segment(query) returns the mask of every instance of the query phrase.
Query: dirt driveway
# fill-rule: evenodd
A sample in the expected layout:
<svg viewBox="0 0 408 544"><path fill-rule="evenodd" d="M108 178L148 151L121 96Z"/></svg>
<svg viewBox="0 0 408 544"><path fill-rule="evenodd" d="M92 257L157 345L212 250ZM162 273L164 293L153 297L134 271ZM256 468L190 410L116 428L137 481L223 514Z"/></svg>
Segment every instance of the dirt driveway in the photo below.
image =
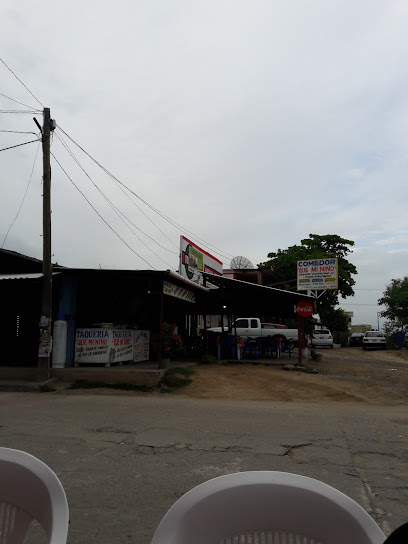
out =
<svg viewBox="0 0 408 544"><path fill-rule="evenodd" d="M319 373L309 373L285 370L281 365L266 366L261 364L209 365L197 366L193 382L188 386L173 393L178 396L205 399L254 400L325 403L332 401L339 402L362 403L372 405L404 405L408 399L408 351L364 351L360 348L340 348L335 350L322 349L317 352L322 355L319 362L309 358L304 362L307 368Z"/></svg>

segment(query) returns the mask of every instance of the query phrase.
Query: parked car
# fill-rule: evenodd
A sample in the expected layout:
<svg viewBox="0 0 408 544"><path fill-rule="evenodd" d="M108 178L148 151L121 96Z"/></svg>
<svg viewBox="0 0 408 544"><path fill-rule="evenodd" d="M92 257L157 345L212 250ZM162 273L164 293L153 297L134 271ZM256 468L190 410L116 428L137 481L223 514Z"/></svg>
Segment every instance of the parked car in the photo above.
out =
<svg viewBox="0 0 408 544"><path fill-rule="evenodd" d="M224 331L227 330L232 334L236 334L244 339L251 338L270 337L281 340L281 349L285 350L288 345L292 347L294 343L298 341L298 329L289 329L282 325L267 323L261 323L260 318L238 318L228 329L224 326ZM223 330L222 327L214 327L207 329L207 332L212 333L221 334Z"/></svg>
<svg viewBox="0 0 408 544"><path fill-rule="evenodd" d="M262 323L262 328L267 329L287 329L287 326L282 324L263 323Z"/></svg>
<svg viewBox="0 0 408 544"><path fill-rule="evenodd" d="M349 339L349 345L352 346L362 346L363 344L363 340L365 333L352 333Z"/></svg>
<svg viewBox="0 0 408 544"><path fill-rule="evenodd" d="M373 348L377 348L386 349L386 339L383 333L376 331L367 331L364 336L363 341L362 339L363 345L363 349Z"/></svg>
<svg viewBox="0 0 408 544"><path fill-rule="evenodd" d="M323 346L328 347L332 349L333 347L333 337L329 329L316 329L312 332L311 339L311 347Z"/></svg>

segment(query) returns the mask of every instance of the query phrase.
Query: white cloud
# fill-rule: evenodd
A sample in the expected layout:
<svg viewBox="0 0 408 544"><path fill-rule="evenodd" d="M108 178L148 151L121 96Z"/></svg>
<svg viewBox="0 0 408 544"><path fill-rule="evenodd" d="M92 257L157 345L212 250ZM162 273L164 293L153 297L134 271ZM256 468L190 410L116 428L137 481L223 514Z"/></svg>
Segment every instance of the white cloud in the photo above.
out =
<svg viewBox="0 0 408 544"><path fill-rule="evenodd" d="M143 259L137 258L98 217L54 162L53 167L53 251L62 265L145 268L144 258L156 268L168 267L160 259L177 266L177 244L183 228L223 250L221 258L228 266L231 256L245 254L254 264L266 260L268 252L295 244L310 233L336 233L357 242L352 257L359 269L358 284L384 289L393 274L405 274L407 146L408 101L406 97L408 38L406 31L408 7L402 0L358 2L352 0L271 2L265 0L194 3L185 1L138 3L122 0L116 3L43 2L41 11L33 0L26 0L23 8L9 0L0 5L3 29L0 39L2 57L52 113L61 127L138 195L184 227L175 228L134 197L139 209L73 144L66 140L91 177L133 223L175 254L160 248L137 230L159 259L128 230L54 136L53 152L90 201ZM0 238L13 220L27 184L35 152L34 144L0 154L2 176ZM23 208L5 246L41 257L41 166L39 162ZM1 64L1 92L27 104L41 107ZM34 130L32 115L1 116L1 129ZM23 141L25 136L0 133L0 148ZM356 299L376 303L376 293L362 291ZM368 320L368 307L360 306L355 312ZM0 108L20 107L0 97Z"/></svg>

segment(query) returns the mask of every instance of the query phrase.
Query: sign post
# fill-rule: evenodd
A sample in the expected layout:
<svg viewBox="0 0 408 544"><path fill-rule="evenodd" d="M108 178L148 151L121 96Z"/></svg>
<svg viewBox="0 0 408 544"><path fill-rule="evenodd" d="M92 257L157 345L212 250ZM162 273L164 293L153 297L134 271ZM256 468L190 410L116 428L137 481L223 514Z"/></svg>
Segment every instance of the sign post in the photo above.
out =
<svg viewBox="0 0 408 544"><path fill-rule="evenodd" d="M304 345L305 338L304 331L304 317L310 317L313 313L314 309L312 303L308 301L301 301L296 304L296 311L298 318L298 361L300 365L302 362L302 352Z"/></svg>

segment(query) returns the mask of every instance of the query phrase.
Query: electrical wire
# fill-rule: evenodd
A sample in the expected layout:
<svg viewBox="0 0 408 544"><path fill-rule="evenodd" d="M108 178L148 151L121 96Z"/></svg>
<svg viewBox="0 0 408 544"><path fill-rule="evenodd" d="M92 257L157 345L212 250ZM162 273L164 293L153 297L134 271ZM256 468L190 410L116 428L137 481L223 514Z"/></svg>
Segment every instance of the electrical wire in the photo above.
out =
<svg viewBox="0 0 408 544"><path fill-rule="evenodd" d="M381 306L377 304L373 304L355 303L347 303L339 302L339 305L344 306Z"/></svg>
<svg viewBox="0 0 408 544"><path fill-rule="evenodd" d="M122 186L152 210L160 216L171 224L179 229L183 230L187 233L191 235L195 238L214 251L225 258L230 258L233 256L229 254L207 242L184 227L180 225L167 216L162 212L150 204L133 191L117 178L112 174L95 159L58 125L58 129L61 131L94 162L114 181ZM131 198L130 200L144 213L134 202ZM153 224L157 227L157 225Z"/></svg>
<svg viewBox="0 0 408 544"><path fill-rule="evenodd" d="M70 148L59 134L55 134L63 146L80 168L88 178L94 186L103 197L119 218L125 225L139 240L150 251L160 260L170 268L174 268L173 266L160 257L157 253L152 250L146 242L139 237L137 233L134 232L125 221L127 221L143 234L151 240L162 248L171 251L166 248L162 246L151 237L145 233L114 205L113 203L98 186L89 175ZM177 255L179 254L172 251L170 252Z"/></svg>
<svg viewBox="0 0 408 544"><path fill-rule="evenodd" d="M68 174L61 164L52 152L50 153L61 169L74 186L100 218L109 228L130 250L142 260L150 267L156 270L154 266L147 261L132 248L114 229L103 217L96 209L81 190L79 188Z"/></svg>
<svg viewBox="0 0 408 544"><path fill-rule="evenodd" d="M137 203L132 200L129 196L122 188L118 183L114 177L101 165L86 152L82 147L69 137L69 135L58 126L57 128L62 132L94 162L111 178L122 192L136 207L140 211L159 231L178 251L179 246L172 241L160 228L159 226L155 224L153 220L149 217Z"/></svg>
<svg viewBox="0 0 408 544"><path fill-rule="evenodd" d="M28 191L30 185L34 170L38 154L38 152L40 148L40 143L42 142L39 142L39 144L37 148L34 160L31 172L26 189L16 215L9 228L8 229L3 241L1 248L3 248L7 239L9 233L11 229L15 223L18 217L22 207Z"/></svg>
<svg viewBox="0 0 408 544"><path fill-rule="evenodd" d="M9 110L4 109L0 109L0 113L9 114L36 114L40 111L38 110L13 110L9 109Z"/></svg>
<svg viewBox="0 0 408 544"><path fill-rule="evenodd" d="M39 140L37 139L35 140L34 140L27 142L15 145L0 149L0 152L3 151L7 150L21 146L26 145L31 143L36 142Z"/></svg>
<svg viewBox="0 0 408 544"><path fill-rule="evenodd" d="M93 181L90 177L68 145L60 134L56 134L57 138L59 139L61 143L66 149L71 156L78 165L95 186L97 189L104 197L117 211L120 214L132 225L144 235L160 247L165 250L175 255L179 255L179 253L171 250L167 248L159 243L153 238L146 233L141 229L116 207ZM164 261L166 265L170 265Z"/></svg>
<svg viewBox="0 0 408 544"><path fill-rule="evenodd" d="M0 93L0 96L4 96L3 97L12 101L18 104L26 107L30 109L34 109L35 110L37 108L34 108L16 100L2 93ZM36 110L39 112L41 112L41 110Z"/></svg>
<svg viewBox="0 0 408 544"><path fill-rule="evenodd" d="M38 99L30 90L22 81L11 69L5 62L1 57L0 60L3 64L13 75L24 87L39 104L44 108L44 106Z"/></svg>
<svg viewBox="0 0 408 544"><path fill-rule="evenodd" d="M26 131L22 131L8 130L0 129L0 132L5 133L10 133L27 134L32 134L37 136L37 133L33 132Z"/></svg>
<svg viewBox="0 0 408 544"><path fill-rule="evenodd" d="M356 290L363 291L381 291L385 290L382 288L353 288L354 291L358 291Z"/></svg>

